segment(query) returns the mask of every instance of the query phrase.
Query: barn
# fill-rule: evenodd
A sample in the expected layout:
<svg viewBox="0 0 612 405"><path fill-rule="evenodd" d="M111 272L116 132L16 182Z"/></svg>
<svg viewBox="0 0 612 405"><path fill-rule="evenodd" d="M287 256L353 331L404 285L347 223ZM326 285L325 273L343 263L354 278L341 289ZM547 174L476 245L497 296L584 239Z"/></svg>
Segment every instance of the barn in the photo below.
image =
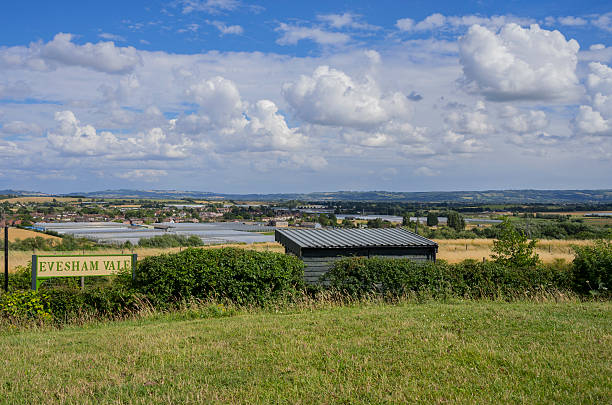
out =
<svg viewBox="0 0 612 405"><path fill-rule="evenodd" d="M435 261L438 248L437 243L407 230L399 228L389 229L276 229L275 234L275 240L284 246L286 253L295 255L305 262L305 281L309 283L316 283L321 275L325 274L331 267L334 261L347 256L382 257L403 258L416 261Z"/></svg>

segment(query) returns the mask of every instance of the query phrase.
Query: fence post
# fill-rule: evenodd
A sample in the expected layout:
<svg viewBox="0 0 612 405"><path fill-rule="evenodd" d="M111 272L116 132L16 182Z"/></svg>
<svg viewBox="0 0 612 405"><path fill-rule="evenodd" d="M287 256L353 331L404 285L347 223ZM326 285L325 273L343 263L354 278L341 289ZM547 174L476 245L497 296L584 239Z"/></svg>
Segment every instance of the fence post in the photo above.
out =
<svg viewBox="0 0 612 405"><path fill-rule="evenodd" d="M36 255L32 255L31 268L31 289L33 290L37 290L37 257Z"/></svg>
<svg viewBox="0 0 612 405"><path fill-rule="evenodd" d="M5 221L4 234L4 263L5 267L4 286L5 291L8 292L8 283L9 263L8 259L9 251L8 246L9 248L8 231L8 226Z"/></svg>

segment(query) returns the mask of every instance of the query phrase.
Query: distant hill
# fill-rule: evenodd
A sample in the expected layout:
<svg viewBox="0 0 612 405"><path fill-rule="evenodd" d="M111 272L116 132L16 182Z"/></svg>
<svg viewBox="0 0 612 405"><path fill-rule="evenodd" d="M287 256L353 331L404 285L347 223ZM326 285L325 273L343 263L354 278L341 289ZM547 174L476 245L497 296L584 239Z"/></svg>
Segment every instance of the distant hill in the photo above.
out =
<svg viewBox="0 0 612 405"><path fill-rule="evenodd" d="M14 197L21 196L51 196L51 194L42 193L42 192L29 191L17 190L6 189L4 190L0 190L0 196L16 196Z"/></svg>
<svg viewBox="0 0 612 405"><path fill-rule="evenodd" d="M413 192L365 191L350 191L266 194L225 194L209 192L168 190L127 190L124 189L72 194L91 198L159 199L203 199L265 201L288 200L323 201L343 200L348 201L428 202L480 203L612 203L612 190L501 190L467 191Z"/></svg>
<svg viewBox="0 0 612 405"><path fill-rule="evenodd" d="M412 202L447 202L451 203L480 204L503 203L507 204L536 203L612 203L612 189L598 190L506 190L460 191L414 192L366 191L345 191L302 193L254 194L227 194L197 191L165 190L142 190L121 189L90 192L81 192L66 194L48 194L32 191L0 190L0 195L23 196L75 196L87 198L144 199L161 199L178 200L182 199L207 200L275 201L284 200L325 201L359 201Z"/></svg>

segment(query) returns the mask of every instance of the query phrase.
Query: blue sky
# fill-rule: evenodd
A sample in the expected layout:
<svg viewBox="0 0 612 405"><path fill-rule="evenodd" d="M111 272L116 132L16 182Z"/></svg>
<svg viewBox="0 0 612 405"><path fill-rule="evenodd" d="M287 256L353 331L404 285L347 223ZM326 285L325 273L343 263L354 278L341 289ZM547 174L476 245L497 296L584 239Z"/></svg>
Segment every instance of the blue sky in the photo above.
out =
<svg viewBox="0 0 612 405"><path fill-rule="evenodd" d="M612 169L612 7L605 1L505 2L463 1L309 1L178 0L170 2L153 1L61 2L25 1L2 4L0 13L0 188L30 189L51 192L87 191L110 188L141 188L207 190L222 192L274 192L383 189L402 191L521 188L609 188Z"/></svg>

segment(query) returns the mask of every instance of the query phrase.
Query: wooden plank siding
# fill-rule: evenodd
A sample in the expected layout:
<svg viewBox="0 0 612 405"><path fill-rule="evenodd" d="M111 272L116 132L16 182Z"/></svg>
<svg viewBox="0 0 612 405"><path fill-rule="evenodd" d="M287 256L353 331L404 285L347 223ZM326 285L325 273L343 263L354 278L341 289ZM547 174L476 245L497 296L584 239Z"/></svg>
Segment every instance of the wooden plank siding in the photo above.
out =
<svg viewBox="0 0 612 405"><path fill-rule="evenodd" d="M310 249L302 248L302 254L301 258L305 265L304 274L304 278L307 283L318 283L320 277L329 271L335 261L347 257L387 257L417 261L435 261L435 257L436 253L434 248L418 247L420 248L379 248L343 249Z"/></svg>
<svg viewBox="0 0 612 405"><path fill-rule="evenodd" d="M277 230L275 232L275 240L283 245L286 253L294 255L302 259L305 264L304 276L306 283L317 283L322 275L329 271L334 261L346 257L388 257L419 261L435 261L438 245L430 240L404 229L345 229L309 230Z"/></svg>

